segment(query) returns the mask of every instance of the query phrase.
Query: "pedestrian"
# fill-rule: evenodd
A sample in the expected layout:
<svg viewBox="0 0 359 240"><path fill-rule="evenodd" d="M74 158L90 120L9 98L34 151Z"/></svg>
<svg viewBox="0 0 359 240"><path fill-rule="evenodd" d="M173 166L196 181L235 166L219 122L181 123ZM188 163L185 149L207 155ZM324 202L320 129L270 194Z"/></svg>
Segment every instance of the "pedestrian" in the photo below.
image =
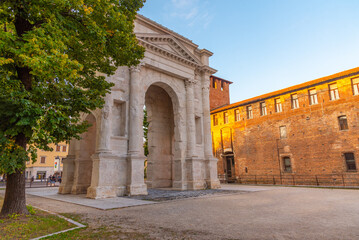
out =
<svg viewBox="0 0 359 240"><path fill-rule="evenodd" d="M52 179L52 175L51 175L48 177L47 186L49 185L50 187L52 184L51 185Z"/></svg>

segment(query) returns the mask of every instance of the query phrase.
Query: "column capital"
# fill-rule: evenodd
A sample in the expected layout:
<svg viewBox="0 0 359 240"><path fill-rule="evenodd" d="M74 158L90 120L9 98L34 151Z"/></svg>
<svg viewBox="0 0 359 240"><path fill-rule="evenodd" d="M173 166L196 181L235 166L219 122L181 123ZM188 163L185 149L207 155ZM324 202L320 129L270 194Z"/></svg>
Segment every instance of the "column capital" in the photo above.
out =
<svg viewBox="0 0 359 240"><path fill-rule="evenodd" d="M130 69L131 73L136 72L140 72L140 71L143 65L144 66L145 64L143 60L141 60L139 64L135 66L132 66L128 69Z"/></svg>
<svg viewBox="0 0 359 240"><path fill-rule="evenodd" d="M196 84L196 80L193 78L189 78L185 80L185 84L186 88L189 87L191 87Z"/></svg>

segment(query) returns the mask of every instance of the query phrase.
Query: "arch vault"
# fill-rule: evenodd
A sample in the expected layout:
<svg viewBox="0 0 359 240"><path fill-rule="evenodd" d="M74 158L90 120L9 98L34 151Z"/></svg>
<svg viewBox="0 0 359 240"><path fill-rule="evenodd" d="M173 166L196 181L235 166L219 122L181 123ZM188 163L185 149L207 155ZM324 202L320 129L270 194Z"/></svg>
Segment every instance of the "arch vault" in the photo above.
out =
<svg viewBox="0 0 359 240"><path fill-rule="evenodd" d="M192 190L208 188L219 188L219 182L217 176L217 159L213 157L210 124L209 91L210 76L217 71L208 66L210 57L212 53L204 49L200 49L190 40L138 14L135 24L135 32L140 44L146 48L145 57L137 67L120 67L113 76L108 77L107 80L114 83L111 93L106 96L104 107L88 115L83 115L83 119L93 124L90 130L83 135L81 140L71 140L68 157L63 160L63 180L59 189L60 194L85 194L90 198L101 198L128 195L136 195L147 194L147 187L169 187L180 190ZM143 124L143 110L145 103L148 110L149 134L148 179L144 181Z"/></svg>

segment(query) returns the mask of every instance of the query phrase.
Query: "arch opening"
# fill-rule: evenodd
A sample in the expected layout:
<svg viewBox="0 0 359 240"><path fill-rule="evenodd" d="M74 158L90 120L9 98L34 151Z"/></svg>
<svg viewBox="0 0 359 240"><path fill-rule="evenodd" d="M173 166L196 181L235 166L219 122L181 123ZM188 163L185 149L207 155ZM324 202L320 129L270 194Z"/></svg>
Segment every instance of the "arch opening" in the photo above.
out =
<svg viewBox="0 0 359 240"><path fill-rule="evenodd" d="M147 168L147 179L146 183L149 188L168 188L173 186L174 174L174 166L173 162L174 154L174 125L174 110L171 98L164 88L152 84L148 89L145 96L145 104L147 112L148 130L148 145Z"/></svg>
<svg viewBox="0 0 359 240"><path fill-rule="evenodd" d="M79 194L87 193L87 189L91 184L93 161L91 157L96 151L96 119L93 114L89 114L84 120L92 125L88 128L88 131L82 134L81 139L79 143L79 148L77 160L75 163L75 167L78 173L79 174L75 174L75 182L73 190L72 188L72 193Z"/></svg>

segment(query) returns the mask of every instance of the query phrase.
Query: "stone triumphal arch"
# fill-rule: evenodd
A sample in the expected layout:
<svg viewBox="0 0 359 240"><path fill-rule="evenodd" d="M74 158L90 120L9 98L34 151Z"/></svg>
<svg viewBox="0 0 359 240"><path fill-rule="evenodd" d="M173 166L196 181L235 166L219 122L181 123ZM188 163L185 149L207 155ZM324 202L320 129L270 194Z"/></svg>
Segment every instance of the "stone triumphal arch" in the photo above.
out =
<svg viewBox="0 0 359 240"><path fill-rule="evenodd" d="M110 93L106 97L104 107L82 117L93 125L82 136L81 140L74 140L70 141L69 156L63 160L63 180L59 189L60 194L86 194L90 198L100 198L127 195L147 194L147 187L156 188L164 187L182 190L193 190L207 188L219 188L219 182L217 176L217 161L212 154L212 143L210 125L209 92L209 76L217 71L210 68L208 60L212 53L204 49L198 49L198 46L188 39L144 17L139 15L135 22L135 32L140 44L146 48L145 57L137 67L120 67L113 76L108 77L108 81L115 83ZM149 153L147 161L147 178L145 183L144 176L143 127L144 106L146 106L149 124L148 131L148 145Z"/></svg>

